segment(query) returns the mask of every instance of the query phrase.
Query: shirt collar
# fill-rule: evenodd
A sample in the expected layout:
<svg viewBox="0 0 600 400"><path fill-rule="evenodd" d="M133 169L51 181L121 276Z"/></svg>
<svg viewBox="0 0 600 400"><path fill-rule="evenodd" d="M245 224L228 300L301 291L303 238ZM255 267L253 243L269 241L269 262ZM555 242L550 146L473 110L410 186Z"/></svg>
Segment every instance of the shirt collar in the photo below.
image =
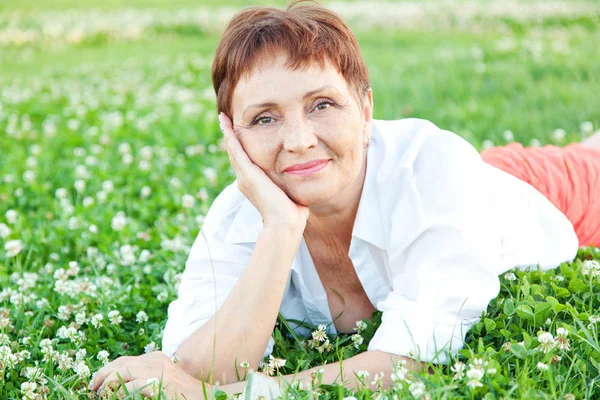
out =
<svg viewBox="0 0 600 400"><path fill-rule="evenodd" d="M371 143L367 151L367 164L364 184L353 228L352 236L370 243L382 249L385 249L385 239L381 217L379 213L378 188L377 175L383 156L384 150L383 139L380 133L375 120L373 119ZM261 215L248 199L244 199L224 240L228 243L255 243L263 226Z"/></svg>

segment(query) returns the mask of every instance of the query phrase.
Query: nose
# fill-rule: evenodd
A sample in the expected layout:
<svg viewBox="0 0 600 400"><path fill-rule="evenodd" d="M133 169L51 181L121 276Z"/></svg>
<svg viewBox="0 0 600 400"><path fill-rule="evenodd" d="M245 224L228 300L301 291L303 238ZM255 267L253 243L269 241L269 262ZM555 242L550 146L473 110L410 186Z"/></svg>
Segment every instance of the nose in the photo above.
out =
<svg viewBox="0 0 600 400"><path fill-rule="evenodd" d="M311 148L316 147L318 143L318 139L313 130L311 125L305 121L296 119L296 120L287 124L284 134L283 147L286 151L296 153L302 153Z"/></svg>

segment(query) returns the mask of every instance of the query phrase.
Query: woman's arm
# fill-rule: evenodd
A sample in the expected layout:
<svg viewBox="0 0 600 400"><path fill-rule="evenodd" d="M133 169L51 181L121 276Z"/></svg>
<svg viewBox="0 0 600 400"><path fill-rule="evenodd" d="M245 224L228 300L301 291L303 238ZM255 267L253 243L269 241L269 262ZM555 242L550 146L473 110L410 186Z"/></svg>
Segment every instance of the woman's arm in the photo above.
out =
<svg viewBox="0 0 600 400"><path fill-rule="evenodd" d="M207 379L212 365L214 380L222 383L237 382L236 367L243 361L248 361L253 369L257 370L275 324L293 259L300 245L304 226L289 224L272 226L267 226L260 233L250 260L242 275L223 304L212 318L181 344L175 355L180 358L181 367L189 374L198 378Z"/></svg>
<svg viewBox="0 0 600 400"><path fill-rule="evenodd" d="M420 373L434 373L432 369L427 367L427 363L417 361L410 358L380 351L367 351L345 360L339 362L316 367L296 374L270 378L276 381L277 379L282 392L294 381L298 381L303 382L303 388L312 380L311 375L323 369L321 384L342 384L346 387L355 391L359 389L362 384L358 380L355 375L359 371L369 371L369 378L364 379L364 383L373 390L377 387L371 383L376 375L383 373L382 383L382 387L386 389L391 387L394 383L391 377L397 362L400 360L406 360L405 368L409 371L414 371ZM247 383L246 381L236 383L219 387L219 389L231 395L238 393L243 392Z"/></svg>

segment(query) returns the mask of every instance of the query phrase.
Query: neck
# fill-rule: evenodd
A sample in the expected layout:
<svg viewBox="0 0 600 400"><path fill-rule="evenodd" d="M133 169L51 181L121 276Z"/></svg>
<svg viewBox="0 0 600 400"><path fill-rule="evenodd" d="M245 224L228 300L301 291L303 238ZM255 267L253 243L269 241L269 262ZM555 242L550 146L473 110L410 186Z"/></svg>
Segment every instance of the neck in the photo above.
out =
<svg viewBox="0 0 600 400"><path fill-rule="evenodd" d="M356 179L334 198L326 203L315 205L310 207L310 213L304 233L305 236L310 236L321 237L325 235L350 240L356 216L358 209L366 175L367 160L365 151L365 158L362 169Z"/></svg>

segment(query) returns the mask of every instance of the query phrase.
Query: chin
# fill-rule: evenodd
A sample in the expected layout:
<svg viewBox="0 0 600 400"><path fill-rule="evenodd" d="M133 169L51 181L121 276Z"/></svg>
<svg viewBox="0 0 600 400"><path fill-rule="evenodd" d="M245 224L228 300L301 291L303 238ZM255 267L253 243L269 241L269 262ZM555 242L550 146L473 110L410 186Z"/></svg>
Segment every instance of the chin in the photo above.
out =
<svg viewBox="0 0 600 400"><path fill-rule="evenodd" d="M334 196L336 192L335 188L331 185L324 187L322 186L309 188L309 187L304 188L299 185L293 190L285 192L295 203L309 207L315 205L324 203L330 200Z"/></svg>

